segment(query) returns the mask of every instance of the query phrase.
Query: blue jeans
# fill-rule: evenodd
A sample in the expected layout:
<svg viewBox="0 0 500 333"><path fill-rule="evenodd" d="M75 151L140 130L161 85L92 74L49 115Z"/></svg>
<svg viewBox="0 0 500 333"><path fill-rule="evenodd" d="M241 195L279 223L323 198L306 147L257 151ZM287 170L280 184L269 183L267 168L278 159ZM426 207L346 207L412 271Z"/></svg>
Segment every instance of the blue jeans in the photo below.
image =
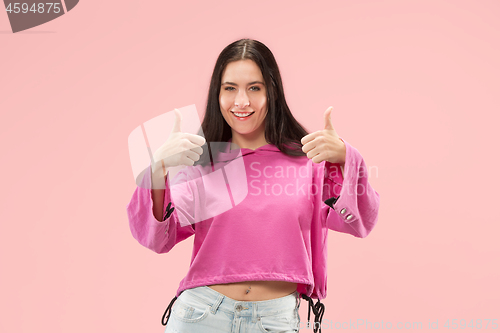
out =
<svg viewBox="0 0 500 333"><path fill-rule="evenodd" d="M297 291L289 295L274 299L262 301L236 301L206 286L202 286L183 291L175 301L172 308L170 316L164 333L219 333L223 332L232 333L252 333L265 332L284 333L299 332L300 317L298 311L301 300Z"/></svg>

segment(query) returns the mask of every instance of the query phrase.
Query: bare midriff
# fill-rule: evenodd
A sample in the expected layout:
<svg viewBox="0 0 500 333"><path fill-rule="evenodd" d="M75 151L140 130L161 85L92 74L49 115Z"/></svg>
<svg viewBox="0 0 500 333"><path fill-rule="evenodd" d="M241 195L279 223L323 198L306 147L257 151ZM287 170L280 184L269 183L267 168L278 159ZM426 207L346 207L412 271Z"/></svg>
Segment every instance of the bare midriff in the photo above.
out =
<svg viewBox="0 0 500 333"><path fill-rule="evenodd" d="M240 282L224 284L207 285L212 289L232 299L239 301L263 301L283 297L292 294L297 288L297 283L282 281L243 281L245 282Z"/></svg>

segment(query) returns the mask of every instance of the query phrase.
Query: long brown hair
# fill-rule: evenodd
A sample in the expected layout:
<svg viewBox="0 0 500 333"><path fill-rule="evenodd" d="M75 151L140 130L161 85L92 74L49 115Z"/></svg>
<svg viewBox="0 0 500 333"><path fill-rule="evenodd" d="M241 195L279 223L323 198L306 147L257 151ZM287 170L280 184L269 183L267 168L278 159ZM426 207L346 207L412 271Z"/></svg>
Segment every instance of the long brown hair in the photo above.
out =
<svg viewBox="0 0 500 333"><path fill-rule="evenodd" d="M227 142L232 136L231 128L222 116L219 101L219 97L221 86L222 74L228 63L235 61L249 59L255 62L260 69L263 76L267 94L268 110L265 121L265 139L276 146L283 153L293 156L306 156L302 149L301 138L308 134L301 124L294 118L286 102L281 77L277 63L270 49L259 41L250 39L240 39L226 46L218 56L211 78L205 114L201 127L204 136L208 144L212 142Z"/></svg>

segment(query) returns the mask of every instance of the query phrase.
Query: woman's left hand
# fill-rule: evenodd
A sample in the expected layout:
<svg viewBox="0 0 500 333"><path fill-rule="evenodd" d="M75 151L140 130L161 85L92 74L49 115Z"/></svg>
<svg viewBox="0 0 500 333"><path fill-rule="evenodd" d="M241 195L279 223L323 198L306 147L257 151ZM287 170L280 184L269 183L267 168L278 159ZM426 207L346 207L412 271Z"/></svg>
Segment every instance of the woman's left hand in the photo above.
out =
<svg viewBox="0 0 500 333"><path fill-rule="evenodd" d="M342 166L344 165L346 156L346 148L345 144L336 132L331 121L330 115L333 109L331 106L324 112L325 128L305 136L301 140L303 152L307 154L307 157L315 163L319 163L325 160L332 163L338 163Z"/></svg>

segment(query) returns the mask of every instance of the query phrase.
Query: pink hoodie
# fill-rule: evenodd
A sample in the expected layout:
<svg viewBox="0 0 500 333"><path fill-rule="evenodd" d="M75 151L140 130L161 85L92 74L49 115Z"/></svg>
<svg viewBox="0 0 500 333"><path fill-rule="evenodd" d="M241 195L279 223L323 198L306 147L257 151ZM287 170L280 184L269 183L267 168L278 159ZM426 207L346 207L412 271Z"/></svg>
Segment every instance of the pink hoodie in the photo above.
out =
<svg viewBox="0 0 500 333"><path fill-rule="evenodd" d="M295 157L284 154L276 146L269 144L253 150L244 148L236 150L227 149L219 154L217 161L206 167L200 165L184 168L171 180L166 182L164 205L166 220L158 221L153 214L153 207L150 170L144 173L144 178L133 194L127 210L132 235L139 243L157 253L167 253L178 243L194 234L195 238L190 267L186 276L180 283L176 296L186 289L216 284L257 280L288 281L298 283L297 292L313 298L324 299L327 294L327 243L328 229L350 234L356 237L366 237L374 227L378 219L379 195L369 184L365 162L357 150L343 140L346 145L346 158L343 176L339 165L328 162L314 163L305 156Z"/></svg>

